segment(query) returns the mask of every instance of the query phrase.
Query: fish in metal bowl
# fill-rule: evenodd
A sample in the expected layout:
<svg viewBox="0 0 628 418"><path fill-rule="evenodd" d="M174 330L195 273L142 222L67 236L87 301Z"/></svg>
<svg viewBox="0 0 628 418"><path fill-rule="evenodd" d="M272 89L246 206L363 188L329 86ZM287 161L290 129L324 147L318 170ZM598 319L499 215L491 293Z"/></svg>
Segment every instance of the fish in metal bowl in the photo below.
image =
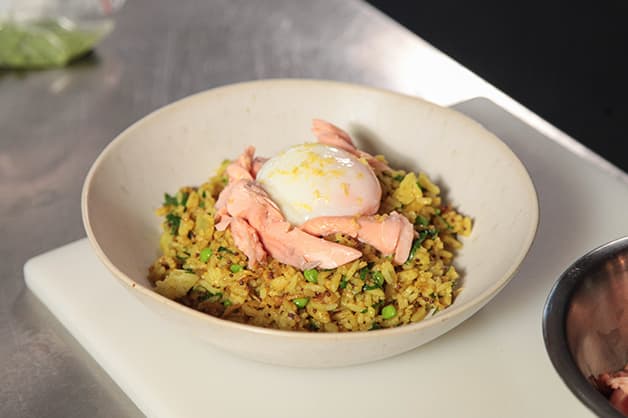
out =
<svg viewBox="0 0 628 418"><path fill-rule="evenodd" d="M617 417L628 416L628 236L599 247L580 258L560 276L550 293L545 306L543 318L543 331L546 349L557 372L568 387L580 401L599 416Z"/></svg>

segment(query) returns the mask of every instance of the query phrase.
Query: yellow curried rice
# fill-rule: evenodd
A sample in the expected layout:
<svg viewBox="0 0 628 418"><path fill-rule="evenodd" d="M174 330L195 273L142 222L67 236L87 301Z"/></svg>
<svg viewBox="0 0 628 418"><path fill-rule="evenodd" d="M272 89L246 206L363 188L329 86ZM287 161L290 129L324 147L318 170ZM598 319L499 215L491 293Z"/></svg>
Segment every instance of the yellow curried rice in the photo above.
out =
<svg viewBox="0 0 628 418"><path fill-rule="evenodd" d="M160 294L200 311L225 319L258 326L288 330L329 332L362 331L392 327L419 321L450 306L460 291L459 275L453 265L454 254L462 245L457 236L469 236L473 224L469 217L460 214L442 202L439 188L425 174L393 170L378 175L383 191L379 214L389 213L394 210L406 216L415 226L418 236L414 241L408 261L400 266L393 265L391 258L380 255L373 247L346 236L337 234L326 238L358 249L364 253L360 259L332 270L312 270L304 272L268 257L268 262L253 269L247 268L247 258L237 248L228 229L222 232L214 229L215 201L227 182L225 170L229 162L225 160L215 176L197 188L183 186L175 196L165 195L165 203L156 213L164 218L160 246L162 254L149 269L148 278Z"/></svg>

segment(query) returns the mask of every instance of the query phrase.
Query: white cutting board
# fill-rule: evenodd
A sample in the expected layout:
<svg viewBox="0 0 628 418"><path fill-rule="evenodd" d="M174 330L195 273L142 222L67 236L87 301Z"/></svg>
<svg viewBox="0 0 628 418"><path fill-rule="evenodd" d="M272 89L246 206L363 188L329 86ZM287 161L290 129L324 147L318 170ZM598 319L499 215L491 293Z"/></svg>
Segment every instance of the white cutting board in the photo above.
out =
<svg viewBox="0 0 628 418"><path fill-rule="evenodd" d="M568 390L556 374L545 352L541 331L541 315L544 301L555 279L575 258L595 246L628 233L628 182L625 175L604 168L581 154L577 154L550 140L487 100L477 98L456 107L478 120L507 142L527 167L540 195L541 222L537 239L516 277L492 302L460 326L434 341L401 356L365 365L335 369L296 369L266 365L241 359L204 345L165 322L128 293L97 260L85 239L32 259L24 266L27 285L108 373L145 414L151 417L342 417L528 417L565 416L574 418L593 416Z"/></svg>

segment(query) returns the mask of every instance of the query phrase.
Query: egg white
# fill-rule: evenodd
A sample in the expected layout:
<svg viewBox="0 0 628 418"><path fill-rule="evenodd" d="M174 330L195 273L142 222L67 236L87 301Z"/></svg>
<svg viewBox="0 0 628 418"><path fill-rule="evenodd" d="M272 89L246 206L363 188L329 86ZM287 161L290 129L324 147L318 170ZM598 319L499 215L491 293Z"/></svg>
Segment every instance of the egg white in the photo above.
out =
<svg viewBox="0 0 628 418"><path fill-rule="evenodd" d="M341 149L317 143L309 143L291 147L266 161L258 173L256 179L280 208L288 221L294 225L300 225L310 219L323 216L351 216L370 215L377 212L382 193L380 183L368 163Z"/></svg>

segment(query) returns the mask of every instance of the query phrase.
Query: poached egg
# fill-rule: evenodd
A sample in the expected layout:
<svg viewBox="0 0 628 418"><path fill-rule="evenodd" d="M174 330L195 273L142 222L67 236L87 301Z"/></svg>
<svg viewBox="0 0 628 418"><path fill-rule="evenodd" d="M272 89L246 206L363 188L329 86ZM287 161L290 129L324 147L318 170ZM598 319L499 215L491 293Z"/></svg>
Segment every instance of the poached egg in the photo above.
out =
<svg viewBox="0 0 628 418"><path fill-rule="evenodd" d="M378 211L382 194L381 186L374 172L367 162L341 149L318 143L308 143L290 147L265 162L257 174L256 179L279 207L287 220L294 225L300 225L311 219L324 216L352 216L373 215Z"/></svg>

